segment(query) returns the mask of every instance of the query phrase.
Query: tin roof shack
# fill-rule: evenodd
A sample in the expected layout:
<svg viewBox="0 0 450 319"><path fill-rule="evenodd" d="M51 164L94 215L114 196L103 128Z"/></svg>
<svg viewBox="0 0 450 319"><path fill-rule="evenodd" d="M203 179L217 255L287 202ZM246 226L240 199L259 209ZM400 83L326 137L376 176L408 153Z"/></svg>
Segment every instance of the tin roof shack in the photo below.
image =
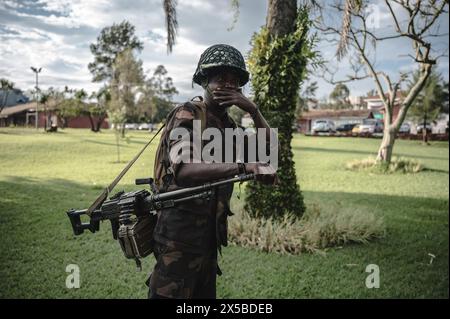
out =
<svg viewBox="0 0 450 319"><path fill-rule="evenodd" d="M298 121L300 128L299 132L306 134L311 133L311 129L315 121L322 120L329 120L334 122L336 128L343 124L362 124L364 119L373 119L378 113L371 110L335 110L326 109L322 110L314 110L303 113L301 117Z"/></svg>

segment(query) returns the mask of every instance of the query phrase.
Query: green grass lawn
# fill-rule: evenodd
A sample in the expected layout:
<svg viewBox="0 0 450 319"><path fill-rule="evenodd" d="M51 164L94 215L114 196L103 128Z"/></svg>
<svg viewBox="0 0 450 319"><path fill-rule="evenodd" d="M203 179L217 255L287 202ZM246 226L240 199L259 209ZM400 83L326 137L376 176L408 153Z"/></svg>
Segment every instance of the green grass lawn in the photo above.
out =
<svg viewBox="0 0 450 319"><path fill-rule="evenodd" d="M352 138L310 137L296 135L292 144L295 156L297 174L307 205L318 203L324 209L339 204L373 213L384 220L387 232L386 238L364 245L350 245L329 249L325 255L309 254L294 256L263 253L252 249L230 246L224 249L220 264L224 274L218 278L218 298L448 298L448 250L449 156L448 141L425 146L416 141L397 141L394 151L396 155L414 158L423 162L427 170L414 175L404 174L380 175L345 170L345 162L375 154L381 140ZM144 283L154 263L152 256L143 261L143 272L137 272L134 262L124 258L117 242L112 239L108 223L103 223L99 233L74 237L65 211L70 208L86 208L126 164L114 163L117 159L114 135L107 131L97 134L84 130L66 130L53 134L24 129L0 129L0 228L1 234L0 253L0 298L145 298L148 290ZM151 176L156 143L148 149L115 189L135 190L134 178ZM150 137L147 133L130 132L129 143L123 143L121 150L122 161L129 161ZM80 289L67 289L65 285L67 264L76 264L80 267L81 285ZM369 289L365 287L366 267L371 263L380 267L380 289ZM240 206L235 197L233 206Z"/></svg>

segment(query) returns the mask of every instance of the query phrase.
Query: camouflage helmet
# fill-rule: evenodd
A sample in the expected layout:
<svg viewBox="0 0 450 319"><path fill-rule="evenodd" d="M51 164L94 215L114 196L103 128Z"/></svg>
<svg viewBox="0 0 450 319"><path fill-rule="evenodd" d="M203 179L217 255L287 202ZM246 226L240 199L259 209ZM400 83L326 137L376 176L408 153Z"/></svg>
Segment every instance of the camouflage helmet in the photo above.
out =
<svg viewBox="0 0 450 319"><path fill-rule="evenodd" d="M238 73L240 78L240 86L244 86L249 80L249 74L246 68L244 59L241 53L235 48L229 45L223 44L216 44L206 49L202 54L199 60L197 68L193 77L194 82L200 85L206 80L208 75L207 72L210 70L221 67L227 67L235 69Z"/></svg>

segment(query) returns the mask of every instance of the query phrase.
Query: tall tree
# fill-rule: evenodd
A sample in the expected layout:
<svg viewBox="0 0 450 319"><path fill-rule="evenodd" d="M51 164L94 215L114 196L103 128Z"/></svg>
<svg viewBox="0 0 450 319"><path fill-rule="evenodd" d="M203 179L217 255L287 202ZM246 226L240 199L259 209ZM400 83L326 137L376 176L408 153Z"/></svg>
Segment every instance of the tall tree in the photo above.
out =
<svg viewBox="0 0 450 319"><path fill-rule="evenodd" d="M173 107L172 98L173 100L173 95L177 94L178 92L173 83L172 79L163 65L158 65L153 73L152 77L146 83L152 88L154 95L152 99L152 105L154 106L153 121L155 122L159 122L165 119L165 118Z"/></svg>
<svg viewBox="0 0 450 319"><path fill-rule="evenodd" d="M62 128L63 128L67 127L67 125L69 118L77 115L77 112L73 103L72 102L72 97L73 91L69 87L65 86L64 90L61 91L62 99L62 100L59 104L59 116L61 120L62 124Z"/></svg>
<svg viewBox="0 0 450 319"><path fill-rule="evenodd" d="M275 192L272 187L255 183L249 183L245 208L253 215L281 217L286 213L301 216L305 209L303 198L297 179L291 146L293 130L293 124L300 85L307 75L306 67L315 55L312 51L312 41L308 35L310 23L308 7L302 7L297 11L297 0L269 0L268 12L265 26L253 38L253 47L248 60L252 76L252 86L255 92L255 101L272 127L278 128L279 146L279 167L278 172L280 183L279 187Z"/></svg>
<svg viewBox="0 0 450 319"><path fill-rule="evenodd" d="M157 96L153 96L152 102L154 106L154 111L153 115L152 120L154 123L158 123L164 121L167 116L174 105L172 102L166 99L161 98Z"/></svg>
<svg viewBox="0 0 450 319"><path fill-rule="evenodd" d="M330 94L330 100L331 98L333 108L338 109L343 109L351 107L349 100L350 92L348 88L345 84L341 83L338 83Z"/></svg>
<svg viewBox="0 0 450 319"><path fill-rule="evenodd" d="M178 93L172 79L163 65L158 65L154 71L151 77L144 81L139 90L139 96L136 105L140 117L139 120L144 121L159 122L165 119L167 115L173 107L172 99L174 95Z"/></svg>
<svg viewBox="0 0 450 319"><path fill-rule="evenodd" d="M89 71L92 73L94 82L100 82L106 80L110 80L112 76L112 67L114 62L118 55L127 49L136 50L140 52L143 48L143 43L134 35L135 27L127 21L124 21L119 24L114 23L111 27L107 27L103 29L97 39L97 42L90 45L90 49L94 57L94 61L88 64Z"/></svg>
<svg viewBox="0 0 450 319"><path fill-rule="evenodd" d="M393 24L386 24L384 28L372 28L372 19L380 19L380 16L372 16L376 14L370 10L374 5L362 0L347 0L325 5L332 13L343 16L343 26L336 26L330 21L322 18L316 26L329 42L334 41L338 43L337 58L340 60L347 56L354 72L345 79L338 81L334 79L335 71L328 72L330 76L328 80L333 83L342 83L370 78L374 80L378 95L384 105L384 127L383 138L377 154L377 161L389 163L392 157L396 136L410 108L429 78L432 68L443 55L436 54L430 39L441 36L449 36L440 32L438 22L442 14L447 12L448 0L424 1L395 1L387 0L377 3L377 7L384 5L391 19ZM376 48L381 42L394 40L399 42L399 38L411 42L412 51L409 56L418 67L420 75L414 84L406 91L406 96L401 102L398 115L394 120L394 109L396 105L397 93L408 76L403 73L399 73L397 82L393 81L393 76L376 65ZM391 26L391 30L387 35L385 30Z"/></svg>
<svg viewBox="0 0 450 319"><path fill-rule="evenodd" d="M62 96L60 103L59 101L58 104L59 116L62 121L63 127L66 127L69 118L76 117L83 115L86 115L86 104L87 94L84 89L72 89L66 86L63 91L58 93Z"/></svg>
<svg viewBox="0 0 450 319"><path fill-rule="evenodd" d="M443 85L445 85L440 75L433 70L428 80L411 106L411 115L422 123L423 127L422 132L423 142L428 144L428 132L427 127L432 121L436 120L440 113L445 108L445 90ZM420 72L416 71L410 81L409 86L410 87L414 86L420 76Z"/></svg>
<svg viewBox="0 0 450 319"><path fill-rule="evenodd" d="M138 116L136 106L136 95L140 86L142 85L144 78L142 67L142 61L135 58L131 49L127 49L118 55L112 67L113 72L112 79L110 84L111 100L109 104L109 112L111 116L107 116L111 119L113 118L122 121L121 123L116 122L116 127L120 124L123 138L125 135L125 122L129 119L134 119Z"/></svg>
<svg viewBox="0 0 450 319"><path fill-rule="evenodd" d="M149 85L153 88L155 95L161 98L171 101L174 95L179 93L178 92L173 83L173 79L169 76L168 77L168 72L164 66L165 65L158 65L153 73L152 77L148 81Z"/></svg>
<svg viewBox="0 0 450 319"><path fill-rule="evenodd" d="M137 94L136 108L139 115L139 122L147 122L145 123L153 122L155 111L154 98L155 94L153 88L149 85L148 80L141 85Z"/></svg>
<svg viewBox="0 0 450 319"><path fill-rule="evenodd" d="M89 103L87 110L87 114L89 118L91 126L91 131L96 132L100 132L101 127L107 115L107 109L111 100L111 94L109 89L106 85L100 89L91 93L90 99L96 101L93 103Z"/></svg>
<svg viewBox="0 0 450 319"><path fill-rule="evenodd" d="M296 119L299 120L303 112L308 112L309 110L309 102L310 102L315 99L317 88L318 90L317 81L308 82L306 79L305 83L301 83L304 85L301 85L300 92L298 99L296 111Z"/></svg>

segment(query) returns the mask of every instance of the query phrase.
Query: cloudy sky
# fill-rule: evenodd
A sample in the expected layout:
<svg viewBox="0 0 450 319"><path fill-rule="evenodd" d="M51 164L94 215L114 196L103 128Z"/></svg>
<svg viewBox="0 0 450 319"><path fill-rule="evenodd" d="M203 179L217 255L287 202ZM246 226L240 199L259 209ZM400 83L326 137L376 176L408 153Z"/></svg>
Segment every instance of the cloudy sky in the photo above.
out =
<svg viewBox="0 0 450 319"><path fill-rule="evenodd" d="M191 79L200 55L208 46L218 43L225 43L235 46L245 55L249 50L251 35L264 25L267 11L267 0L240 0L239 18L231 31L226 30L232 25L234 12L231 7L231 0L179 0L177 8L179 26L177 42L172 53L167 55L165 23L161 0L24 0L20 1L8 0L0 0L0 77L5 77L15 83L17 87L26 90L33 88L35 77L29 66L43 67L39 82L43 88L67 86L77 88L84 88L90 91L97 89L100 85L92 82L87 66L93 59L88 46L95 41L102 28L126 20L136 26L136 34L144 44L144 49L139 56L143 61L145 71L151 73L157 65L164 64L180 93L174 100L181 101L202 93L198 86L192 88ZM391 74L412 69L411 60L406 56L410 47L409 42L396 40L377 47L377 66ZM378 19L375 26L379 29L386 28L392 30L392 24L384 8L380 6L374 6ZM352 95L361 95L373 88L372 80L349 84ZM319 45L318 49L326 59L334 60L335 46L323 40ZM448 49L448 37L432 38L433 46L441 52ZM318 98L328 95L333 87L319 78ZM444 78L448 79L448 56L440 60L438 67ZM441 31L448 33L448 14L440 20ZM343 76L348 70L348 64L341 61L338 76ZM340 17L332 17L338 21Z"/></svg>

